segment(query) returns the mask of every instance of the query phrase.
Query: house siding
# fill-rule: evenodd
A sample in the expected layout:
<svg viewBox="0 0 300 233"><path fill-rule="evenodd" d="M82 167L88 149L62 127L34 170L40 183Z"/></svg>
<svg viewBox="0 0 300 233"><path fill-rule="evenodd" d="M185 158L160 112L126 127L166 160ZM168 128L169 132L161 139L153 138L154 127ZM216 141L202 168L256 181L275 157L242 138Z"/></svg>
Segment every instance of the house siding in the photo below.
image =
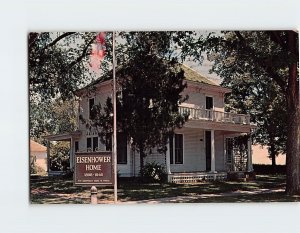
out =
<svg viewBox="0 0 300 233"><path fill-rule="evenodd" d="M183 145L184 149L183 156L183 164L171 164L170 166L171 172L183 172L200 171L204 171L205 169L205 154L203 137L204 131L201 129L195 129L183 128L175 131L175 133L179 133L183 134ZM199 140L202 139L202 141Z"/></svg>
<svg viewBox="0 0 300 233"><path fill-rule="evenodd" d="M45 152L39 152L31 151L30 153L30 157L35 157L35 165L39 166L41 168L45 171L47 171L48 164L47 157L47 153Z"/></svg>
<svg viewBox="0 0 300 233"><path fill-rule="evenodd" d="M214 110L217 111L224 111L224 98L223 94L210 91L200 90L202 89L198 90L193 88L186 87L188 88L183 92L183 96L188 96L188 99L183 103L191 105L197 108L204 109L205 109L206 105L206 96L214 97L213 98L213 102Z"/></svg>
<svg viewBox="0 0 300 233"><path fill-rule="evenodd" d="M127 164L119 164L117 165L117 169L119 176L124 177L129 177L133 176L132 171L132 165L131 167L132 162L131 149L129 145L127 145Z"/></svg>
<svg viewBox="0 0 300 233"><path fill-rule="evenodd" d="M181 129L176 129L175 133L183 134L183 164L170 164L170 168L171 172L191 172L206 171L205 135L205 127L201 128L184 127ZM205 109L206 101L206 96L213 96L214 110L219 111L224 111L224 94L215 89L210 90L210 87L202 87L201 84L193 84L188 86L182 94L183 96L187 95L190 97L182 104L188 107L193 107ZM79 111L83 118L84 119L88 120L89 116L89 98L95 98L95 104L100 104L104 106L106 99L111 96L111 85L106 83L104 86L98 86L96 92L88 96L82 95L79 104ZM131 150L130 145L127 145L127 164L118 164L118 174L123 177L138 176L140 171L140 154ZM215 130L215 153L216 171L225 171L224 142L224 131L219 130ZM82 135L78 141L79 143L79 151L83 152L87 150L87 137L93 136L97 136L97 132L91 132L88 130L83 122L79 121L79 130L82 131ZM153 149L144 160L145 165L147 163L155 162L166 167L166 158L169 154L159 154L156 149ZM106 151L106 146L99 141L98 144L99 145L98 149L102 151Z"/></svg>

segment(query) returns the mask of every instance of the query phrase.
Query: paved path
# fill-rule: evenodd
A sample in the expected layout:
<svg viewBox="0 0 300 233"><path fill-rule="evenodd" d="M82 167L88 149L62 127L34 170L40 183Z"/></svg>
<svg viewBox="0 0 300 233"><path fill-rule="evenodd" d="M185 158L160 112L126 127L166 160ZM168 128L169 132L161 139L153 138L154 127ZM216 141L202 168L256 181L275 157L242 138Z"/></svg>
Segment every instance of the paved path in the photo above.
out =
<svg viewBox="0 0 300 233"><path fill-rule="evenodd" d="M257 189L259 190L247 191L238 191L222 193L214 194L202 194L190 196L182 196L170 197L154 199L135 201L118 202L120 203L118 204L130 204L145 203L149 204L166 203L185 203L202 198L204 199L218 197L232 197L242 195L250 195L263 194L272 193L283 192L286 190L282 189Z"/></svg>

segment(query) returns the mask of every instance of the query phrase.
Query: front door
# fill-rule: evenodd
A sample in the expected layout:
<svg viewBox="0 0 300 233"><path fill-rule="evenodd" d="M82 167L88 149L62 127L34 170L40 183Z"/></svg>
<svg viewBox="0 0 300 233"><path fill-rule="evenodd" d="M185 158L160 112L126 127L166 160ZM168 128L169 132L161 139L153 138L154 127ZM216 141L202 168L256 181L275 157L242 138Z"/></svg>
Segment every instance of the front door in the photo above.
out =
<svg viewBox="0 0 300 233"><path fill-rule="evenodd" d="M206 156L206 171L211 171L211 131L205 131L205 140Z"/></svg>
<svg viewBox="0 0 300 233"><path fill-rule="evenodd" d="M206 116L210 119L214 118L213 117L212 112L214 103L213 105L213 97L207 96L206 97L206 110L208 110L207 113L208 115Z"/></svg>

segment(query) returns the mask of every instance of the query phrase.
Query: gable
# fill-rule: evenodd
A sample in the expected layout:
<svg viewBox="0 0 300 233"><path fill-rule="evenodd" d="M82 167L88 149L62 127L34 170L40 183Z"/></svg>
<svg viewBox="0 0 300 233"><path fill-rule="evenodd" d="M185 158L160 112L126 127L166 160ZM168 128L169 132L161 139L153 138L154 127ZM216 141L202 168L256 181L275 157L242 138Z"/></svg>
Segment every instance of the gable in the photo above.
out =
<svg viewBox="0 0 300 233"><path fill-rule="evenodd" d="M216 86L220 86L219 85L207 78L191 68L185 65L182 65L181 67L184 71L184 75L186 80L195 82L208 84Z"/></svg>
<svg viewBox="0 0 300 233"><path fill-rule="evenodd" d="M33 152L45 152L47 151L47 147L44 146L32 140L30 140L30 151Z"/></svg>

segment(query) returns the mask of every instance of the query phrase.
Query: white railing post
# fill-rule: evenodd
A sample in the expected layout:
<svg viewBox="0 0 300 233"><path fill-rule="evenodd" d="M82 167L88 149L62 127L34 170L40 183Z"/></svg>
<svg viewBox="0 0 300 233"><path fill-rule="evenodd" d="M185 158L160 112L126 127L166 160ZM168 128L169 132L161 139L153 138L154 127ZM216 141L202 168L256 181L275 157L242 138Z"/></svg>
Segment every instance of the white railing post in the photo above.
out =
<svg viewBox="0 0 300 233"><path fill-rule="evenodd" d="M203 119L220 122L225 122L237 124L250 124L250 116L245 114L239 114L227 112L216 111L212 109L205 109L195 108L189 107L179 106L178 110L179 114L183 115L188 113L189 115L189 119L199 119L197 120Z"/></svg>

